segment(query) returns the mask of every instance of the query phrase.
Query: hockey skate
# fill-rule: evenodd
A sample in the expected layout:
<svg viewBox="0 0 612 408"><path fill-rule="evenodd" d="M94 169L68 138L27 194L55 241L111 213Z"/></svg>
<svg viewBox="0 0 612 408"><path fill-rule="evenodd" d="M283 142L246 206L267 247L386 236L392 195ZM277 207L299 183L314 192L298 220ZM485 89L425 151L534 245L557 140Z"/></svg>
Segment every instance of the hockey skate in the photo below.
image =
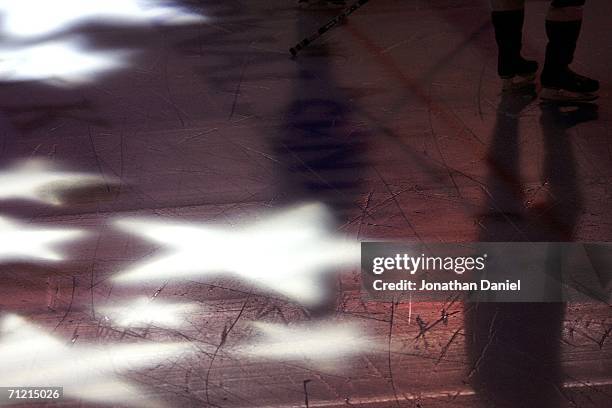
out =
<svg viewBox="0 0 612 408"><path fill-rule="evenodd" d="M542 90L540 94L540 98L545 101L589 102L598 98L597 92L599 89L599 81L575 73L567 67L561 72L554 74L549 74L543 73L541 80L542 82Z"/></svg>
<svg viewBox="0 0 612 408"><path fill-rule="evenodd" d="M546 21L546 27L547 35L549 39L546 52L546 62L541 77L542 90L540 96L543 101L578 102L585 102L592 101L598 98L599 82L573 72L569 67L573 60L575 50L581 27L581 20L574 21Z"/></svg>
<svg viewBox="0 0 612 408"><path fill-rule="evenodd" d="M502 91L513 91L525 88L533 85L538 69L538 63L535 61L527 60L519 56L515 60L508 62L504 62L500 61L498 64L499 68L498 72L500 77L502 80Z"/></svg>

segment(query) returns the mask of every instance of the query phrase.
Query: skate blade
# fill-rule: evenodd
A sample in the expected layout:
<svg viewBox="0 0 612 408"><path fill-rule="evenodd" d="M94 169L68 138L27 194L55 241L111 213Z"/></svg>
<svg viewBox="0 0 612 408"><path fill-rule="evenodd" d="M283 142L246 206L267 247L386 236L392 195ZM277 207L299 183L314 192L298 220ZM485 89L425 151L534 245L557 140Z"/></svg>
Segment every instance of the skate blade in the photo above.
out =
<svg viewBox="0 0 612 408"><path fill-rule="evenodd" d="M575 92L570 91L561 89L547 88L543 88L540 94L540 99L547 102L587 102L596 100L599 96L595 93Z"/></svg>
<svg viewBox="0 0 612 408"><path fill-rule="evenodd" d="M509 78L502 78L502 92L509 92L523 89L530 86L534 83L536 77L536 73L525 75L517 75L513 77Z"/></svg>

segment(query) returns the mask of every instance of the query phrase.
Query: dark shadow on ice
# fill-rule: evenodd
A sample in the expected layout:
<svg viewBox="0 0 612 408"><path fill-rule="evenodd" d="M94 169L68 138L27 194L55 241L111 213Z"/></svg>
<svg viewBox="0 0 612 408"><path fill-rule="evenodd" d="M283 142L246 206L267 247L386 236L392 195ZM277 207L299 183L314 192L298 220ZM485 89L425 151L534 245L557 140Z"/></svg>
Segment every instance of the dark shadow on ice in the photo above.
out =
<svg viewBox="0 0 612 408"><path fill-rule="evenodd" d="M483 231L479 238L485 242L561 242L572 241L582 203L569 131L575 124L597 118L597 107L593 105L566 106L549 104L541 106L541 124L545 147L543 166L544 185L547 189L546 200L540 205L530 205L523 196L519 162L519 118L522 111L534 100L535 90L504 94L498 107L496 123L488 157L489 173L486 187L487 201L482 220ZM468 379L487 406L555 408L561 406L565 397L560 349L565 306L561 301L535 303L466 303L466 343L469 359ZM558 273L560 254L550 251L546 256L546 273L553 275Z"/></svg>
<svg viewBox="0 0 612 408"><path fill-rule="evenodd" d="M318 202L324 204L332 211L336 224L345 221L359 209L358 198L363 193L362 181L366 148L366 131L350 122L353 109L349 104L350 98L338 84L332 73L333 55L329 54L325 39L321 38L302 51L294 61L297 73L280 132L273 141L275 156L282 165L278 174L278 195L282 204L289 205L306 202ZM326 18L317 13L298 13L298 38L310 35ZM332 311L334 299L330 298L327 304L316 310L310 310L315 314Z"/></svg>

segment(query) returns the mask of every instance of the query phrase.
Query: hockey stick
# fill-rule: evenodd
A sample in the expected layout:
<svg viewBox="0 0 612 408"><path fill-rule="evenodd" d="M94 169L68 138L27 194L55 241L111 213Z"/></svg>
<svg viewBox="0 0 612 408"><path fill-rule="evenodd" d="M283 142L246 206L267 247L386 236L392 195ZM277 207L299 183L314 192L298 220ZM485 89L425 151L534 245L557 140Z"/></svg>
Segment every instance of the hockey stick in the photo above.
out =
<svg viewBox="0 0 612 408"><path fill-rule="evenodd" d="M311 43L336 26L342 22L355 11L367 3L370 0L357 0L356 2L346 9L340 14L335 17L329 21L324 25L318 29L315 33L310 36L305 38L289 50L292 56L295 57L299 51L306 47Z"/></svg>

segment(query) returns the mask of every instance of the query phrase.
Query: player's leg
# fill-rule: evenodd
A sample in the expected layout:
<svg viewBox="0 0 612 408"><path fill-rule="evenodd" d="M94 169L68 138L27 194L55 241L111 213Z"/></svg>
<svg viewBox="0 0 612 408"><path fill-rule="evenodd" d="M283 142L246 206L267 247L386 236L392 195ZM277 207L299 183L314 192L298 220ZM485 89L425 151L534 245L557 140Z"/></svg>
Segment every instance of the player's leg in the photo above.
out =
<svg viewBox="0 0 612 408"><path fill-rule="evenodd" d="M537 62L524 59L521 54L522 44L522 32L524 20L524 0L491 0L492 12L492 20L495 31L495 36L498 47L498 73L504 83L504 89L510 89L521 86L534 80L538 67Z"/></svg>
<svg viewBox="0 0 612 408"><path fill-rule="evenodd" d="M569 67L573 60L574 54L582 23L582 6L586 0L553 0L546 19L546 31L549 40L546 51L546 59L541 78L542 88L541 98L546 100L579 101L585 101L597 99L596 93L599 89L599 82L575 73Z"/></svg>

